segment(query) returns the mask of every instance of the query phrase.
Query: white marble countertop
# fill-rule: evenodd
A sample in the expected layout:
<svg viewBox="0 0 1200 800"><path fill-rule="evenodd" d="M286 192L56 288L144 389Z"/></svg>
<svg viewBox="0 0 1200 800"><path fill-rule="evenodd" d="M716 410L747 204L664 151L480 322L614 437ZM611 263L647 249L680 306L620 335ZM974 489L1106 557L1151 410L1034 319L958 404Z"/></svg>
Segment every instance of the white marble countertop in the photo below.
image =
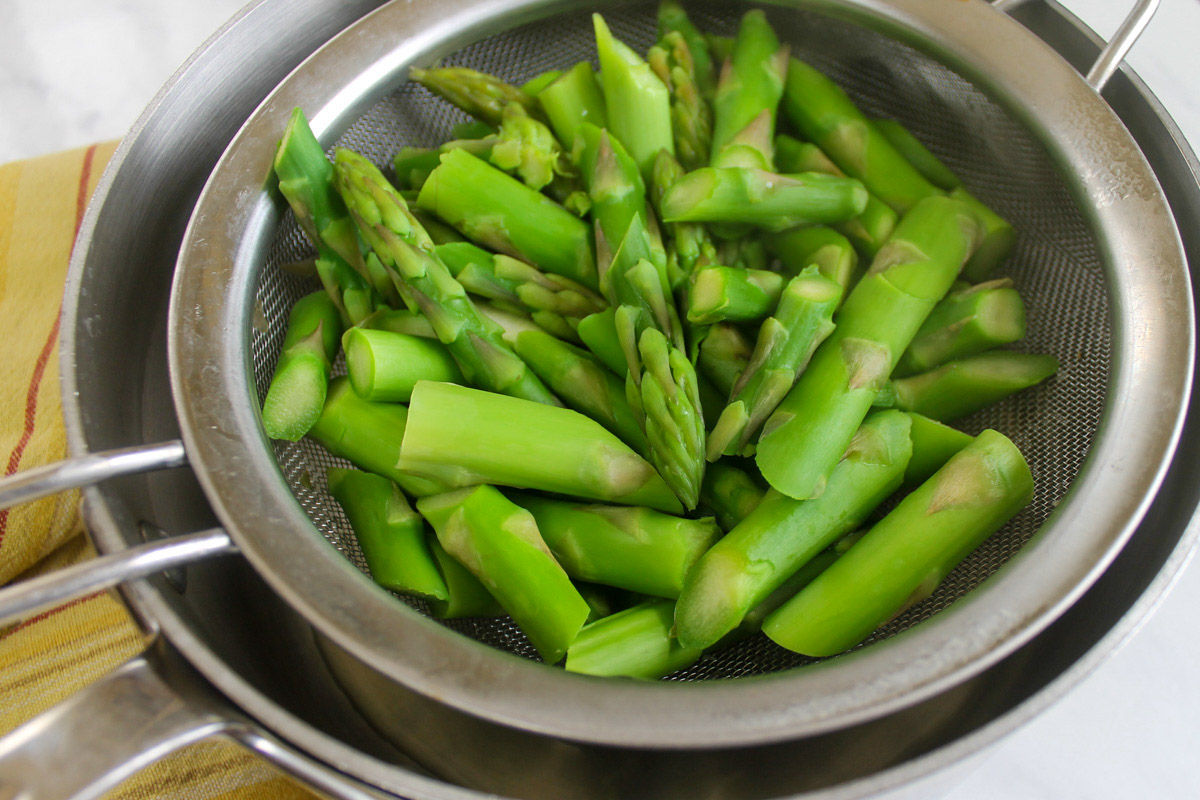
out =
<svg viewBox="0 0 1200 800"><path fill-rule="evenodd" d="M1200 772L1191 764L1200 743L1200 683L1193 668L1200 655L1200 567L1192 565L1142 631L1067 698L992 749L975 772L947 796L947 800L1126 800L1132 796L1168 800L1200 797ZM4 24L0 26L0 148L0 163L120 136L187 55L240 8L244 0L56 0L5 0ZM1162 7L1128 60L1163 101L1195 146L1200 147L1200 55L1194 45L1200 29L1200 4L1192 0L1163 0ZM1133 0L1067 0L1066 4L1103 35L1110 35Z"/></svg>

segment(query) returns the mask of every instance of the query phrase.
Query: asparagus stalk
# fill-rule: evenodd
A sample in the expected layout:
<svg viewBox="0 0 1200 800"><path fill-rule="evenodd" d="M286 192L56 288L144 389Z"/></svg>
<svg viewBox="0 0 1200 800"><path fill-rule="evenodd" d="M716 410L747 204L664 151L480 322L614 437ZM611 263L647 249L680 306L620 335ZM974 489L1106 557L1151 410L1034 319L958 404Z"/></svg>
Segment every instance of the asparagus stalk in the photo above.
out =
<svg viewBox="0 0 1200 800"><path fill-rule="evenodd" d="M807 266L815 265L823 276L839 284L844 293L848 291L856 276L858 261L857 253L847 238L832 228L818 225L767 235L762 238L766 249L780 260L784 273L791 276L799 275Z"/></svg>
<svg viewBox="0 0 1200 800"><path fill-rule="evenodd" d="M681 513L682 506L655 470L616 436L578 412L445 383L419 382L414 391L398 464L403 469L436 478L457 487L488 483L545 491L596 500L651 507L670 513Z"/></svg>
<svg viewBox="0 0 1200 800"><path fill-rule="evenodd" d="M905 471L903 486L910 488L918 486L930 478L953 456L971 443L974 437L919 414L909 412L911 423L912 456Z"/></svg>
<svg viewBox="0 0 1200 800"><path fill-rule="evenodd" d="M496 128L485 122L476 119L472 119L457 123L451 127L451 138L456 140L473 139L481 139L496 132Z"/></svg>
<svg viewBox="0 0 1200 800"><path fill-rule="evenodd" d="M674 154L669 91L647 63L625 44L615 39L600 14L592 14L601 73L600 78L606 105L609 129L625 147L647 180L657 153L664 148Z"/></svg>
<svg viewBox="0 0 1200 800"><path fill-rule="evenodd" d="M597 229L598 241L600 235L608 245L621 245L635 217L639 218L645 232L646 214L646 189L637 164L621 143L610 136L608 132L588 123L578 125L576 159L591 202L591 215Z"/></svg>
<svg viewBox="0 0 1200 800"><path fill-rule="evenodd" d="M560 143L569 151L574 148L579 125L586 122L601 128L607 127L607 115L603 96L590 62L579 62L538 93L538 99Z"/></svg>
<svg viewBox="0 0 1200 800"><path fill-rule="evenodd" d="M510 498L533 515L544 540L557 560L571 577L659 597L678 597L688 570L722 534L711 518L692 520L668 515L646 508L587 505L516 493Z"/></svg>
<svg viewBox="0 0 1200 800"><path fill-rule="evenodd" d="M263 409L263 427L271 438L297 441L315 424L326 398L331 363L336 356L341 326L340 314L327 293L315 292L300 299L291 309L279 360L265 399Z"/></svg>
<svg viewBox="0 0 1200 800"><path fill-rule="evenodd" d="M731 530L750 514L763 498L765 491L749 473L735 465L728 459L720 459L707 467L701 491L701 503L714 513L718 525L727 532Z"/></svg>
<svg viewBox="0 0 1200 800"><path fill-rule="evenodd" d="M729 323L719 323L712 326L699 347L697 363L701 372L706 375L726 398L730 397L739 378L747 368L756 348L737 327Z"/></svg>
<svg viewBox="0 0 1200 800"><path fill-rule="evenodd" d="M539 266L542 270L567 277L593 289L599 288L588 226L568 210L483 161L459 149L443 155L440 166L428 177L419 194L417 205L451 224L470 239L491 249Z"/></svg>
<svg viewBox="0 0 1200 800"><path fill-rule="evenodd" d="M624 378L628 373L628 363L617 332L615 321L616 309L609 307L603 311L587 316L581 320L576 331L579 337L588 348L600 361L617 375Z"/></svg>
<svg viewBox="0 0 1200 800"><path fill-rule="evenodd" d="M963 274L968 280L976 282L985 280L994 270L997 265L1006 258L1015 243L1016 234L1011 224L1002 218L973 196L963 186L950 191L950 196L962 202L970 208L983 228L983 238L978 248L964 267Z"/></svg>
<svg viewBox="0 0 1200 800"><path fill-rule="evenodd" d="M787 284L774 315L762 323L753 354L732 388L731 398L709 437L707 456L710 461L715 460L723 453L748 453L754 436L790 390L804 371L817 348L834 330L832 316L842 296L842 286L819 273L817 266L810 266Z"/></svg>
<svg viewBox="0 0 1200 800"><path fill-rule="evenodd" d="M543 72L521 85L521 90L528 95L535 98L547 87L565 74L563 70L554 69Z"/></svg>
<svg viewBox="0 0 1200 800"><path fill-rule="evenodd" d="M1055 356L999 351L992 351L947 363L932 371L893 381L897 407L922 414L944 423L970 414L1021 390L1034 386L1057 372L1059 364Z"/></svg>
<svg viewBox="0 0 1200 800"><path fill-rule="evenodd" d="M674 602L657 598L585 625L568 650L565 668L568 672L610 677L617 676L652 680L663 677L691 665L703 654L700 649L683 647L670 633L673 622Z"/></svg>
<svg viewBox="0 0 1200 800"><path fill-rule="evenodd" d="M771 489L753 511L702 557L687 577L676 607L676 632L682 646L704 648L712 645L741 622L744 616L806 562L843 535L857 528L881 502L898 489L913 448L909 437L910 419L901 412L885 411L874 414L859 428L837 466L831 471L825 493L811 500L794 500Z"/></svg>
<svg viewBox="0 0 1200 800"><path fill-rule="evenodd" d="M505 611L480 581L442 547L435 534L428 532L426 536L427 544L434 558L447 589L448 598L444 600L431 600L429 604L432 614L438 619L456 619L468 617L489 617L502 616Z"/></svg>
<svg viewBox="0 0 1200 800"><path fill-rule="evenodd" d="M671 280L672 287L677 287L693 274L698 267L716 262L716 250L713 242L704 226L699 223L665 223L665 229L669 235L668 256L668 274L676 276ZM685 174L684 168L676 158L665 151L660 151L656 159L650 182L650 198L655 211L662 217L662 199L669 188Z"/></svg>
<svg viewBox="0 0 1200 800"><path fill-rule="evenodd" d="M805 137L818 145L847 174L862 181L870 191L898 212L904 213L923 198L939 195L940 191L904 159L834 82L807 64L792 57L789 64L782 107L792 123Z"/></svg>
<svg viewBox="0 0 1200 800"><path fill-rule="evenodd" d="M779 301L786 278L778 273L771 271L712 266L696 271L688 296L687 320L696 324L711 324L722 320L747 321L760 319L771 313Z"/></svg>
<svg viewBox="0 0 1200 800"><path fill-rule="evenodd" d="M805 224L840 222L855 217L863 211L868 194L859 181L818 173L802 173L791 175L779 175L759 169L731 168L701 168L687 174L668 189L661 203L666 222L734 222L751 224L769 231L779 231Z"/></svg>
<svg viewBox="0 0 1200 800"><path fill-rule="evenodd" d="M664 0L660 3L657 15L658 35L660 40L667 38L671 33L678 33L687 44L693 67L695 81L703 96L710 96L716 83L713 59L706 39L690 20L681 5L675 0Z"/></svg>
<svg viewBox="0 0 1200 800"><path fill-rule="evenodd" d="M434 528L443 548L478 578L528 637L546 663L555 663L562 659L568 647L589 616L589 607L548 549L531 514L515 505L492 486L478 486L418 500L417 507Z"/></svg>
<svg viewBox="0 0 1200 800"><path fill-rule="evenodd" d="M486 124L497 127L501 124L504 108L510 103L516 103L524 108L532 116L539 116L540 110L534 97L494 76L463 67L449 67L426 69L412 67L409 73L409 77L434 93Z"/></svg>
<svg viewBox="0 0 1200 800"><path fill-rule="evenodd" d="M513 315L490 309L486 312L505 329L505 340L542 380L563 399L566 405L598 422L640 454L647 453L647 441L627 400L624 382L592 356Z"/></svg>
<svg viewBox="0 0 1200 800"><path fill-rule="evenodd" d="M1025 309L1019 294L1011 287L1011 280L1002 279L953 291L934 308L899 361L895 374L901 377L925 371L952 360L978 354L995 347L1020 340L1025 334Z"/></svg>
<svg viewBox="0 0 1200 800"><path fill-rule="evenodd" d="M762 169L770 170L774 164L771 140L774 134L776 112L782 95L788 64L788 47L782 47L762 11L754 9L743 16L730 58L724 64L713 99L714 115L711 160L714 166L733 165L724 151L745 128L756 123L762 129L759 149Z"/></svg>
<svg viewBox="0 0 1200 800"><path fill-rule="evenodd" d="M432 242L410 213L405 202L371 163L350 151L339 150L335 157L338 184L362 234L376 254L393 273L396 284L409 308L425 315L469 382L492 390L548 404L557 404L557 400L504 343L498 326L481 316L461 285L452 276L433 250Z"/></svg>
<svg viewBox="0 0 1200 800"><path fill-rule="evenodd" d="M408 417L408 409L399 404L370 402L357 395L346 378L335 378L330 384L325 404L320 416L308 435L336 456L346 459L359 468L392 480L410 495L422 496L446 491L448 487L440 482L406 472L397 466Z"/></svg>
<svg viewBox="0 0 1200 800"><path fill-rule="evenodd" d="M386 478L357 470L330 468L327 472L327 484L330 492L344 510L362 550L373 580L387 589L428 599L446 601L449 597L448 590L426 541L423 522L394 483Z"/></svg>
<svg viewBox="0 0 1200 800"><path fill-rule="evenodd" d="M370 330L389 331L429 339L436 339L436 335L428 320L418 312L400 309L381 308L362 321L360 327Z"/></svg>
<svg viewBox="0 0 1200 800"><path fill-rule="evenodd" d="M802 499L819 496L830 473L900 357L933 307L944 296L977 241L977 225L967 209L955 200L931 196L918 203L902 220L888 245L876 256L867 275L855 286L837 315L835 332L819 347L807 369L765 424L757 445L756 460L767 482L786 496Z"/></svg>
<svg viewBox="0 0 1200 800"><path fill-rule="evenodd" d="M416 382L422 380L461 382L465 379L448 350L436 340L394 332L361 328L351 328L342 336L349 379L356 393L364 399L374 402L406 402L410 397Z"/></svg>
<svg viewBox="0 0 1200 800"><path fill-rule="evenodd" d="M467 240L458 231L430 215L412 209L410 204L410 210L417 221L426 231L435 246L457 242L463 242Z"/></svg>
<svg viewBox="0 0 1200 800"><path fill-rule="evenodd" d="M672 129L676 151L680 163L690 170L707 164L712 140L712 111L696 78L695 66L686 40L679 31L666 33L659 43L648 51L647 58L649 65L667 88L670 96Z"/></svg>
<svg viewBox="0 0 1200 800"><path fill-rule="evenodd" d="M1033 479L1023 456L1006 437L989 429L947 462L933 477L914 491L827 570L766 619L762 629L775 642L791 650L813 656L830 656L854 646L885 622L931 594L944 577L977 546L1023 508L1033 496Z"/></svg>
<svg viewBox="0 0 1200 800"><path fill-rule="evenodd" d="M867 203L860 215L844 222L836 223L833 227L845 236L865 258L873 258L890 236L899 218L894 210L873 193L869 193ZM781 135L775 139L775 156L778 170L784 173L807 172L817 172L845 177L845 173L815 144L799 141L789 136Z"/></svg>
<svg viewBox="0 0 1200 800"><path fill-rule="evenodd" d="M895 149L928 181L937 187L948 192L962 185L961 180L916 137L898 121L887 119L872 119L872 124Z"/></svg>

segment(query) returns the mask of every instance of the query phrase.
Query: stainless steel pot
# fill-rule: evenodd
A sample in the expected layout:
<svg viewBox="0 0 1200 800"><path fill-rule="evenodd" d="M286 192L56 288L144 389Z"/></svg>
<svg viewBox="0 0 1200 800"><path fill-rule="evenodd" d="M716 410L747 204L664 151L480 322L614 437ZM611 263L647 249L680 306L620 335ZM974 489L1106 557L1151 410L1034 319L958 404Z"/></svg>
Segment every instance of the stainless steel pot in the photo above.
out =
<svg viewBox="0 0 1200 800"><path fill-rule="evenodd" d="M811 737L801 743L786 743L795 747L788 754L802 753L815 754L828 753L833 745L837 745L837 751L846 754L872 752L872 758L859 759L855 772L831 763L821 771L806 770L807 774L799 775L786 771L769 775L762 771L762 765L770 759L770 748L723 752L719 754L706 753L692 754L690 761L685 758L675 759L675 766L695 767L703 762L710 764L707 772L700 773L704 778L718 784L727 784L729 792L740 791L744 794L731 794L727 796L768 796L768 792L775 794L790 794L808 787L849 779L852 775L883 768L900 762L934 742L948 741L943 736L953 730L964 730L972 727L969 713L964 712L964 708L980 706L976 695L985 694L987 689L998 685L994 675L990 685L970 681L951 693L940 695L934 705L924 703L905 713L920 713L915 717L893 715L880 720L877 727L864 726L827 737ZM370 747L365 743L373 741L369 737L362 742L356 741L353 737L366 735L360 730L344 734L354 745L351 753L327 740L329 730L341 731L337 726L330 728L328 721L313 723L307 720L298 724L294 720L279 727L274 725L282 719L269 702L255 707L255 715L275 730L284 730L306 742L305 749L311 752L326 754L325 757L378 785L389 787L410 796L453 796L444 794L425 794L433 787L442 792L451 791L442 785L425 782L413 774L387 767L382 767L380 763L363 759L363 752L378 752L379 744L377 736ZM222 602L211 595L206 595L205 590L215 588L208 580L216 581L214 586L244 590L249 586L256 586L255 593L262 590L252 574L246 572L243 565L231 563L218 567L191 568L188 574L188 585L182 599L177 600L169 586L162 586L148 596L146 609L156 607L153 617L157 620L179 618L172 613L171 604L183 602L191 614L205 605L188 606L203 597L214 605L175 632L171 641L197 642L196 634L199 630L207 637L215 635L219 638L223 635L214 629L214 622L220 618L210 613ZM224 679L222 689L234 697L246 697L246 683L252 677L266 677L275 683L274 691L286 693L286 689L280 686L279 674L270 675L270 670L263 664L253 665L254 658L237 651L222 654L220 659L213 660L211 651L205 654L205 647L201 646L188 656L211 675L218 674ZM99 355L99 351L113 346L102 334L98 339L89 337L81 328L78 332L85 356L75 362L81 374L76 387L86 387L92 394L90 398L81 400L81 410L103 408L103 403L96 405L97 394L103 396L105 389L99 385L92 387L88 382L90 369L95 369L99 361L88 363L88 356ZM286 640L289 663L293 660L291 653L296 652L312 654L311 645L305 647L306 629L301 625L294 630L278 621L296 618L286 607L279 607L277 599L268 610L269 619L260 621L265 627L274 624L276 637ZM188 529L194 526L177 524L187 516L179 514L179 509L165 508L161 502L155 508L144 505L149 499L134 492L132 498L135 508L140 504L143 510L136 515L155 520L169 529ZM105 253L110 233L108 228L88 228L105 231L102 238L93 236L88 245L86 258L82 259L84 266L76 271L77 276L91 264L93 269L105 263L97 260ZM120 509L119 505L89 506L89 516L100 541L104 542L100 529L112 526L117 520L106 515ZM143 388L138 396L153 408L155 400L160 408L165 397L156 393L153 381L138 380L132 384ZM119 296L121 291L129 291L129 287L107 285L102 282L100 286L93 288L84 304L92 306L97 295L110 297ZM930 731L925 742L916 742L910 734L899 741L885 735L890 730L919 730ZM122 432L117 425L88 435L93 446L103 446L106 439L111 444L113 434ZM1180 160L1180 152L1170 153L1169 140L1156 139L1152 140L1166 152L1163 158L1174 158L1176 168ZM140 417L133 422L151 426L171 423L167 415L156 418ZM106 210L111 215L117 213L109 204L114 196L111 185L108 190L110 199L92 216L104 218ZM119 305L106 308L91 306L99 312L93 319L93 327L97 318L102 322L112 315L112 309L123 307ZM146 335L147 331L122 333L126 344ZM129 350L108 349L110 359L127 358ZM187 491L171 489L164 497L180 498L189 496ZM1028 4L1017 9L1018 12L1036 13L1030 9L1044 8L1037 4ZM179 480L181 476L160 475L152 480L156 482ZM75 443L79 445L83 429L77 426L73 432ZM326 732L313 739L310 735L312 726ZM89 503L99 503L97 492L89 492ZM126 152L137 147L140 138L134 137ZM880 740L893 742L890 748L877 747ZM1191 503L1175 503L1189 511L1194 505L1194 498ZM485 775L465 778L480 782L488 780ZM319 664L312 675L323 678ZM128 408L128 402L119 403L111 408ZM271 596L264 593L253 597L255 601ZM253 642L249 649L254 650L261 646L261 642ZM137 287L139 293L145 290L146 283L142 282ZM1171 197L1179 215L1180 202ZM354 668L352 661L349 667L338 667L344 672ZM126 227L114 218L115 228ZM311 714L315 709L303 708L303 713ZM848 787L846 791L857 792L860 788ZM265 6L260 6L254 12L265 12ZM1178 172L1172 172L1172 180L1178 180ZM80 425L81 419L73 419L73 425ZM1147 546L1162 546L1161 540ZM122 167L117 169L116 176L120 178ZM1193 177L1189 191L1195 190ZM1185 184L1183 190L1186 196L1189 185ZM143 483L138 480L136 487L143 488ZM147 277L153 276L153 270L148 270ZM146 135L144 127L138 137ZM233 675L229 673L230 665L234 667ZM1001 664L1009 664L1011 660L1004 660ZM663 761L671 761L671 757L664 757ZM643 756L644 764L650 756ZM857 742L859 750L851 745ZM1143 150L1148 145L1142 141ZM151 355L154 350L144 350ZM743 776L737 781L733 780L737 776ZM91 280L98 280L93 273ZM242 642L243 647L252 643ZM157 359L150 358L151 365ZM867 744L876 745L866 749ZM147 515L146 510L155 512Z"/></svg>

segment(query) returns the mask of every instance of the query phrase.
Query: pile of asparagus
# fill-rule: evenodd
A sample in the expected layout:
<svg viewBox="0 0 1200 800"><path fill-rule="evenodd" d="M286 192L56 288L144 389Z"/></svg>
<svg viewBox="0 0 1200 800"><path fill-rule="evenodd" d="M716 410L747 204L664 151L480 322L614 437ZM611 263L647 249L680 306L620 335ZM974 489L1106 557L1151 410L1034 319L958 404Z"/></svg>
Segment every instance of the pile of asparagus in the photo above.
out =
<svg viewBox="0 0 1200 800"><path fill-rule="evenodd" d="M674 0L659 10L659 40L644 57L614 37L600 15L594 17L599 73L588 62L538 76L520 88L466 68L412 69L411 78L472 116L439 148L403 148L394 159L394 181L363 156L339 148L330 161L297 108L279 146L274 166L280 190L317 251L314 270L324 288L295 304L262 417L269 436L296 441L306 435L360 469L330 469L327 484L353 525L374 580L391 590L425 599L439 618L509 614L545 661L584 673L655 678L680 670L709 651L758 632L803 655L840 653L931 592L955 565L1029 502L1034 484L1023 456L1004 435L988 429L974 438L944 424L1046 379L1058 369L1054 357L996 349L1024 337L1024 307L1010 280L991 276L1013 245L1013 228L969 193L951 171L897 122L867 119L829 78L788 54L761 11L749 11L734 39L701 35ZM908 492L889 513L870 523L877 508L900 489ZM348 375L330 378L340 349Z"/></svg>

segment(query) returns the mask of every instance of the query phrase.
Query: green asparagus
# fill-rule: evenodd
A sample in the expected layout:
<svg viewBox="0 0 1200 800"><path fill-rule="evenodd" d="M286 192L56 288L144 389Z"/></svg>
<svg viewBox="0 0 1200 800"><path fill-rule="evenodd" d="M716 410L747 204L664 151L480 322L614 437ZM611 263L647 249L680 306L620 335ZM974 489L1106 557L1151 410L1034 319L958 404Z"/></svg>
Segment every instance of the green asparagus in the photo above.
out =
<svg viewBox="0 0 1200 800"><path fill-rule="evenodd" d="M715 87L715 73L713 61L708 44L704 36L690 20L681 5L675 0L662 0L659 6L657 15L658 35L660 40L675 32L682 36L689 50L694 69L696 83L704 97L710 95Z"/></svg>
<svg viewBox="0 0 1200 800"><path fill-rule="evenodd" d="M346 356L348 377L356 393L364 399L375 402L404 402L409 399L415 383L420 380L463 382L463 376L449 351L436 340L388 331L363 328L350 328L343 336L343 346Z"/></svg>
<svg viewBox="0 0 1200 800"><path fill-rule="evenodd" d="M711 324L722 320L745 321L761 319L771 313L779 301L785 281L785 277L773 271L710 266L696 272L688 296L687 320L699 324Z"/></svg>
<svg viewBox="0 0 1200 800"><path fill-rule="evenodd" d="M751 224L769 231L778 231L804 224L840 222L862 213L868 194L859 181L818 173L801 173L793 175L780 175L753 168L702 168L690 172L668 189L662 201L664 219L668 222L734 222Z"/></svg>
<svg viewBox="0 0 1200 800"><path fill-rule="evenodd" d="M604 129L607 125L607 116L604 99L591 64L587 62L580 62L538 93L538 99L559 141L568 152L573 151L579 125L584 121Z"/></svg>
<svg viewBox="0 0 1200 800"><path fill-rule="evenodd" d="M764 241L767 250L779 259L784 273L790 276L798 275L807 267L815 265L823 276L839 284L845 294L857 277L858 256L848 239L836 230L825 226L816 225L764 236Z"/></svg>
<svg viewBox="0 0 1200 800"><path fill-rule="evenodd" d="M463 67L449 67L425 69L413 67L409 73L410 78L484 123L497 128L501 123L504 109L509 103L517 103L533 116L539 116L540 110L535 99L520 89L502 81L494 76Z"/></svg>
<svg viewBox="0 0 1200 800"><path fill-rule="evenodd" d="M272 439L299 440L316 424L326 399L331 363L337 354L341 323L337 308L325 292L316 292L300 299L291 310L280 356L263 405L262 417L265 431Z"/></svg>
<svg viewBox="0 0 1200 800"><path fill-rule="evenodd" d="M737 466L729 459L720 459L707 467L701 493L701 502L708 509L712 511L719 526L727 532L731 530L753 511L765 495L765 491L747 471Z"/></svg>
<svg viewBox="0 0 1200 800"><path fill-rule="evenodd" d="M904 473L903 487L913 488L925 482L954 455L968 445L973 440L971 436L920 414L909 412L911 422L912 456Z"/></svg>
<svg viewBox="0 0 1200 800"><path fill-rule="evenodd" d="M897 407L922 414L943 422L952 421L981 409L1017 392L1042 382L1058 371L1058 361L1054 356L1020 353L996 350L949 362L931 371L893 381Z"/></svg>
<svg viewBox="0 0 1200 800"><path fill-rule="evenodd" d="M954 290L934 308L897 364L896 376L903 377L934 368L948 361L977 354L996 347L1018 341L1025 336L1025 308L1019 294L1011 287L1011 280L1003 279Z"/></svg>
<svg viewBox="0 0 1200 800"><path fill-rule="evenodd" d="M647 180L657 154L662 148L674 153L669 92L647 63L625 44L615 39L601 15L593 13L593 19L600 70L600 80L605 100L609 129L628 151L641 171Z"/></svg>
<svg viewBox="0 0 1200 800"><path fill-rule="evenodd" d="M714 122L710 160L714 166L739 166L741 157L723 152L743 130L755 123L760 130L756 137L759 143L757 148L758 162L749 164L770 171L774 165L772 140L774 135L776 111L782 95L788 66L788 47L782 47L762 11L754 9L743 16L730 58L725 63L713 98Z"/></svg>

